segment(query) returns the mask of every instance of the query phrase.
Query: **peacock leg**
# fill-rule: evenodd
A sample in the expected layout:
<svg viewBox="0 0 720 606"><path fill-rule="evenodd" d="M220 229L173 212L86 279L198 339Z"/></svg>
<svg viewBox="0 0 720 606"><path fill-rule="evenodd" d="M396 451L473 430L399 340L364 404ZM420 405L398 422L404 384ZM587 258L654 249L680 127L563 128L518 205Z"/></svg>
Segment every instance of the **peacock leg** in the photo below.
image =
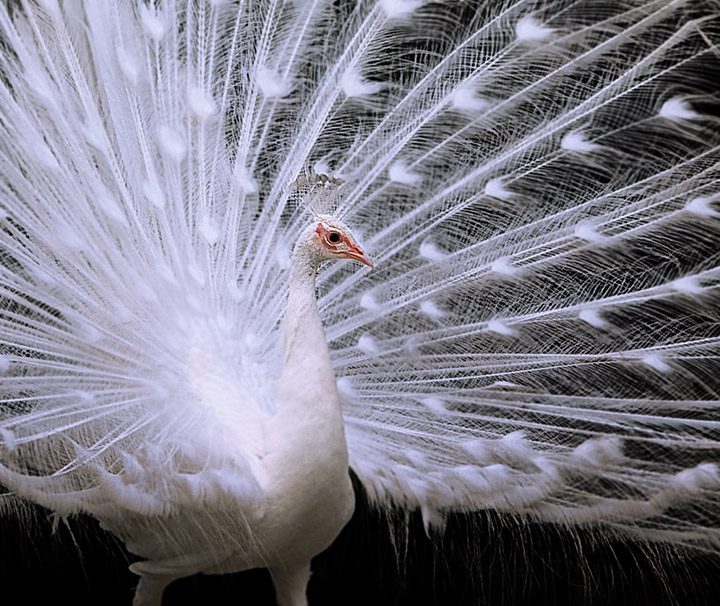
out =
<svg viewBox="0 0 720 606"><path fill-rule="evenodd" d="M161 606L163 591L176 577L143 574L140 578L133 601L133 606Z"/></svg>
<svg viewBox="0 0 720 606"><path fill-rule="evenodd" d="M310 571L310 561L297 566L290 566L283 568L272 568L270 571L275 587L278 606L307 606L307 600L306 591L311 572Z"/></svg>

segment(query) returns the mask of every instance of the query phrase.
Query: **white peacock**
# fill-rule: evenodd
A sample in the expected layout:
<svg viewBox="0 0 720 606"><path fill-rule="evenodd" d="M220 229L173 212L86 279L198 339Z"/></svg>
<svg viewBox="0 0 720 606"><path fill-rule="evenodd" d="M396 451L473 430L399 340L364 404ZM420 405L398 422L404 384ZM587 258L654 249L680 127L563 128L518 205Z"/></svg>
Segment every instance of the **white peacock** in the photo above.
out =
<svg viewBox="0 0 720 606"><path fill-rule="evenodd" d="M426 530L441 529L448 512L496 511L517 518L681 548L720 552L720 447L719 428L720 134L717 117L718 15L715 0L516 0L433 3L405 0L137 0L29 0L0 6L0 481L7 488L4 503L35 502L63 516L85 511L118 536L139 556L137 606L159 604L166 584L181 576L269 567L282 605L304 605L310 558L329 545L353 512L350 467L377 507L420 511Z"/></svg>

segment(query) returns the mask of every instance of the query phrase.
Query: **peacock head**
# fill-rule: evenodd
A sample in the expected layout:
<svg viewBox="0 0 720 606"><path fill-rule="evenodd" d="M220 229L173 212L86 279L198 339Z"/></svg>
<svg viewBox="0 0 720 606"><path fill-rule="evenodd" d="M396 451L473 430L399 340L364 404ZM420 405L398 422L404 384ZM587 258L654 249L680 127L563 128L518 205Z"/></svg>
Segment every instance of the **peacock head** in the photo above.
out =
<svg viewBox="0 0 720 606"><path fill-rule="evenodd" d="M373 268L372 260L363 252L349 228L341 221L329 215L317 214L314 223L309 226L299 243L304 241L317 265L323 262L344 259L352 259Z"/></svg>

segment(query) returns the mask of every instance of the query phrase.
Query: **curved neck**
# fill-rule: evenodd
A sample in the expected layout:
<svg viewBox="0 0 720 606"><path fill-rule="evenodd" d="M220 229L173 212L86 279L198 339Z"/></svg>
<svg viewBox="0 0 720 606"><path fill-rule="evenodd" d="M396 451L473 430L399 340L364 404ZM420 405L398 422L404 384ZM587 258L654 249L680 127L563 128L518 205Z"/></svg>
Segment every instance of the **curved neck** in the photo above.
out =
<svg viewBox="0 0 720 606"><path fill-rule="evenodd" d="M344 438L339 395L327 345L317 306L315 287L316 272L319 260L312 256L312 252L300 244L294 251L287 309L282 325L283 367L278 383L278 396L281 410L285 411L284 416L290 415L294 419L289 426L296 433L304 423L315 424L315 429L308 434L314 436L322 424L327 440L331 434L336 433L340 444L344 444Z"/></svg>
<svg viewBox="0 0 720 606"><path fill-rule="evenodd" d="M287 309L282 324L282 334L284 369L289 364L295 363L297 357L303 358L321 353L329 359L328 350L317 307L315 288L315 282L317 270L317 264L303 247L297 247L293 254Z"/></svg>

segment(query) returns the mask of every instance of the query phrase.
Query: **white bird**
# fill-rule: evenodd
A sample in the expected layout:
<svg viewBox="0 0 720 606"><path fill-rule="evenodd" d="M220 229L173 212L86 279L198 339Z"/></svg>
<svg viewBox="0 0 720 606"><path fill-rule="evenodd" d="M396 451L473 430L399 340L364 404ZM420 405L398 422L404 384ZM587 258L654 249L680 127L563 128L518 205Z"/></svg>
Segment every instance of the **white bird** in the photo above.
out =
<svg viewBox="0 0 720 606"><path fill-rule="evenodd" d="M218 360L208 359L208 349L193 348L188 371L198 401L213 409L236 441L232 448L223 445L223 455L241 459L226 463L222 473L242 475L241 481L252 488L214 505L208 513L215 517L222 514L222 524L206 519L195 510L186 514L182 508L170 515L143 515L141 520L123 511L120 515L103 517L104 524L122 539L133 552L149 559L130 566L141 577L135 600L137 606L159 604L166 585L178 578L196 573L227 573L262 567L270 568L280 606L304 604L305 589L310 575L310 559L329 546L353 514L354 496L348 472L348 457L339 396L315 300L315 277L322 262L346 258L373 266L343 222L321 214L301 235L294 249L290 281L290 295L282 329L282 370L272 392L273 414L269 413L238 376L238 383L214 372ZM206 492L200 502L207 505L207 484L197 489ZM193 478L212 486L214 478ZM183 530L178 534L166 525L171 524Z"/></svg>
<svg viewBox="0 0 720 606"><path fill-rule="evenodd" d="M89 513L143 559L130 567L140 576L136 605L159 605L166 584L188 575L269 567L282 605L304 604L311 559L331 543L353 513L351 467L376 506L420 511L426 531L441 529L449 512L486 511L684 549L720 553L720 355L720 169L718 4L677 0L536 0L451 2L286 0L86 1L29 0L0 7L0 477L10 509L35 501L62 516ZM346 258L370 265L373 271L325 261Z"/></svg>

